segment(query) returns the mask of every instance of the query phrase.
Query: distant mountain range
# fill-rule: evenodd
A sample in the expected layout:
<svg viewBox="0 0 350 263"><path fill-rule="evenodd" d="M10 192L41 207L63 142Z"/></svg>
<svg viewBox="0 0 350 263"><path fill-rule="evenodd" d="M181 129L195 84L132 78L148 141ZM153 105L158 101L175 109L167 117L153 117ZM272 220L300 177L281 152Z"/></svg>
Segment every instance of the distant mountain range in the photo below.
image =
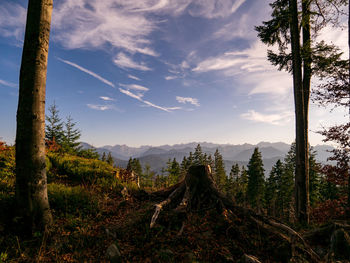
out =
<svg viewBox="0 0 350 263"><path fill-rule="evenodd" d="M157 146L157 147L150 146L130 147L126 145L119 145L111 146L107 145L102 147L94 147L86 143L81 143L81 146L86 149L91 148L95 149L99 154L110 152L117 166L125 168L130 157L139 159L143 168L146 164L150 165L152 170L158 173L165 167L168 160L175 158L180 164L184 156L188 156L191 151L193 152L198 143L193 141L192 143L182 144ZM227 174L229 172L233 164L237 164L246 166L253 152L255 147L259 147L259 149L262 154L265 171L267 175L278 159L283 160L290 148L290 145L282 142L271 143L269 142L261 142L256 145L250 144L235 145L227 144L218 144L202 142L200 144L204 153L213 155L217 148L223 157ZM313 147L317 154L316 158L318 162L325 163L330 155L328 151L334 149L330 146L324 145L317 145Z"/></svg>

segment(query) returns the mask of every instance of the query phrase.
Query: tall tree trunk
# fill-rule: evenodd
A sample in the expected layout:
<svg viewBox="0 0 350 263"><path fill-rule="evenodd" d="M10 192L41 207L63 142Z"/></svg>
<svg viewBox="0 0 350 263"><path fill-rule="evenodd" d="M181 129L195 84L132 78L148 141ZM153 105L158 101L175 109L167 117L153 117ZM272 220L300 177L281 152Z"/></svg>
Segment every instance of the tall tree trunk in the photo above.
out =
<svg viewBox="0 0 350 263"><path fill-rule="evenodd" d="M306 162L305 158L307 154L305 154L305 147L307 140L305 140L305 119L304 115L305 111L304 102L304 97L302 75L302 64L300 44L299 22L298 17L298 11L297 0L289 0L290 16L291 46L292 50L293 84L295 108L296 134L296 159L295 182L295 193L296 215L299 222L308 224L307 190L306 185Z"/></svg>
<svg viewBox="0 0 350 263"><path fill-rule="evenodd" d="M303 210L307 218L307 223L309 220L309 158L309 154L308 131L308 125L309 105L310 91L312 71L311 65L312 61L311 52L311 41L310 18L310 8L311 0L302 0L302 20L303 42L303 52L304 50L303 59L303 84L304 106L304 146L303 144L304 156L303 161L305 164L305 168L303 172L303 180L302 185L304 192L302 198L305 202Z"/></svg>
<svg viewBox="0 0 350 263"><path fill-rule="evenodd" d="M20 80L19 99L17 113L16 154L16 190L17 212L21 219L26 231L31 232L35 229L45 229L51 223L52 218L48 202L45 157L45 95L47 64L49 44L49 37L53 0L29 0L27 14L27 20L20 72Z"/></svg>
<svg viewBox="0 0 350 263"><path fill-rule="evenodd" d="M350 0L348 2L348 37L349 58L349 63L350 61ZM347 199L348 205L348 211L347 215L349 219L350 217L350 168L349 166L348 175L348 201ZM349 108L349 124L350 122L350 87L348 87L349 89ZM350 64L349 66L349 84L350 82Z"/></svg>

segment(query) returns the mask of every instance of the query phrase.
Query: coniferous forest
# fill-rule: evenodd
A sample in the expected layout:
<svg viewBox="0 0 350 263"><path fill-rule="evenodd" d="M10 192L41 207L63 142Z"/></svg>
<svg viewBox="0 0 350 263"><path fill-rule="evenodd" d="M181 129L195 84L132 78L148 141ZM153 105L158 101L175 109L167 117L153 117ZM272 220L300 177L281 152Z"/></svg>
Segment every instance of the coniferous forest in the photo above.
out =
<svg viewBox="0 0 350 263"><path fill-rule="evenodd" d="M350 78L349 55L345 54L335 45L320 38L320 31L327 26L339 27L339 18L348 12L349 0L276 0L269 2L270 17L255 27L258 39L269 48L267 59L277 70L289 72L292 79L295 123L294 127L295 139L286 155L275 162L270 171L264 166L262 151L257 146L245 164L237 163L225 168L225 160L218 146L214 152L207 152L200 142L181 159L169 158L160 171L156 171L149 163L141 164L140 159L131 153L126 166L121 165L110 151L99 152L94 148L84 147L81 138L84 132L70 114L62 117L60 104L48 105L45 115L45 96L53 0L29 0L19 79L16 137L13 145L0 140L0 262L256 262L350 262L350 123L347 115L343 123L317 131L325 141L333 145L328 162L317 162L317 153L309 141L309 115L310 101L326 109L341 108L350 111ZM311 78L318 78L316 87L312 88Z"/></svg>

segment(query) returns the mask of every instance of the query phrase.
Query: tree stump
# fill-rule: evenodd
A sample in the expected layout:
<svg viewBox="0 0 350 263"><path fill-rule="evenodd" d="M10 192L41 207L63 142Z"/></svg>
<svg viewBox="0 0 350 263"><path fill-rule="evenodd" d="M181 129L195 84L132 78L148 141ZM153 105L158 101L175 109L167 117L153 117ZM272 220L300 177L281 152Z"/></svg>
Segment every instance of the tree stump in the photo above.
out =
<svg viewBox="0 0 350 263"><path fill-rule="evenodd" d="M154 227L162 210L166 209L185 214L202 213L211 210L215 210L219 216L222 215L227 221L226 235L242 244L242 248L247 242L247 235L258 237L267 251L266 247L269 246L269 239L278 240L277 244L283 245L289 252L285 254L284 258L280 260L284 262L294 258L303 258L308 262L320 262L320 258L303 239L301 235L286 225L271 218L254 213L252 210L234 205L233 201L228 198L218 190L213 179L210 166L201 165L199 166L191 166L183 180L177 184L166 189L150 194L151 198L161 199L162 201L154 205L156 208L151 220L150 228ZM274 249L274 253L278 253L274 257L281 257L280 252ZM261 235L264 235L265 241L263 241ZM182 234L183 226L180 231ZM234 223L239 221L239 224Z"/></svg>

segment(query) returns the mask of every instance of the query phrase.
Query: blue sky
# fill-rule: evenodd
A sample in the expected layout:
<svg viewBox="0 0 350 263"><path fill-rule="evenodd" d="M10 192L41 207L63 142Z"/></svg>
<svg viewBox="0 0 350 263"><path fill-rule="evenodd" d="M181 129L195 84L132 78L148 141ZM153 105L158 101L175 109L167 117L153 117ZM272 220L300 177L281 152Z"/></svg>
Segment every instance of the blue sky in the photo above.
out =
<svg viewBox="0 0 350 263"><path fill-rule="evenodd" d="M274 68L266 59L266 48L257 38L253 27L270 18L269 0L59 0L54 1L47 77L46 102L47 108L55 101L63 119L70 114L82 132L82 140L96 146L122 144L131 146L172 144L199 141L233 144L282 141L289 143L294 140L294 117L291 76ZM0 8L0 138L11 144L15 141L15 120L18 98L18 80L24 32L27 0L1 0ZM321 143L322 137L315 133L320 127L342 122L347 118L345 109L330 112L311 104L310 111L310 143L315 144ZM338 45L347 53L347 31L326 27L319 37Z"/></svg>

